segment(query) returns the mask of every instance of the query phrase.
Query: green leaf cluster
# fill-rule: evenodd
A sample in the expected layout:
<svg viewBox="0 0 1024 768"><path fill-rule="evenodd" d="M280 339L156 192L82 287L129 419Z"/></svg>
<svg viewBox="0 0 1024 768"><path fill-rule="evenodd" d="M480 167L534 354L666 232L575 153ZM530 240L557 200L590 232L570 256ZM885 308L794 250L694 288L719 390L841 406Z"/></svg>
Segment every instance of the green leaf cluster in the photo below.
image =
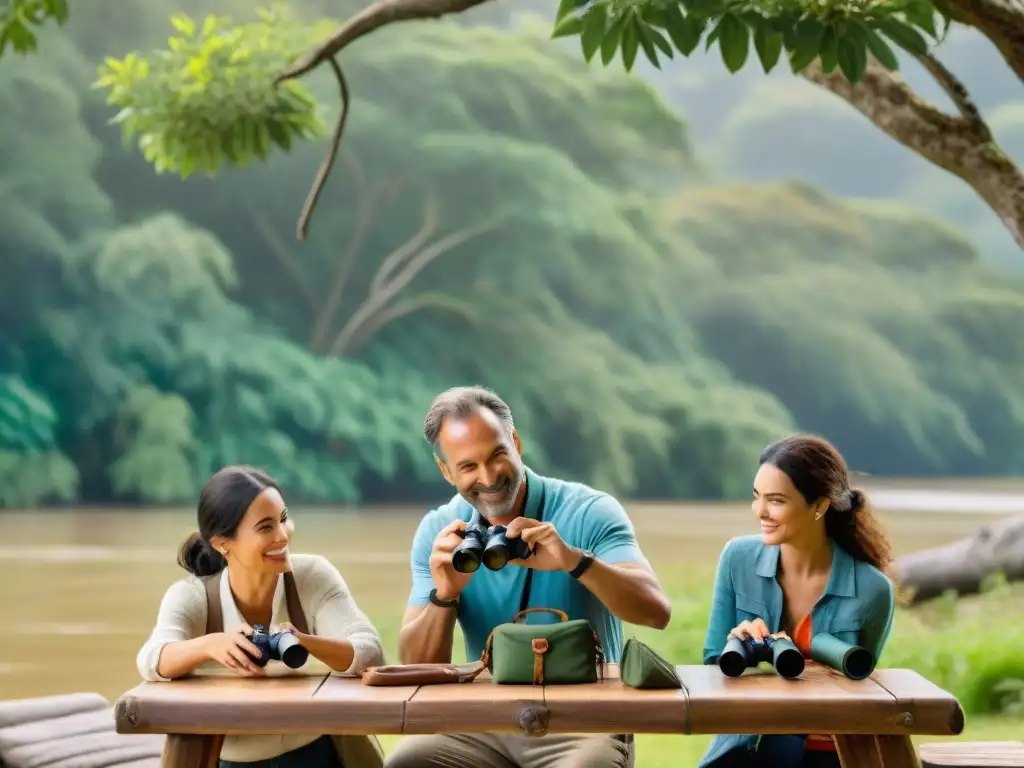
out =
<svg viewBox="0 0 1024 768"><path fill-rule="evenodd" d="M107 103L120 109L112 121L121 125L125 142L133 140L159 173L176 172L184 179L196 171L214 176L225 160L240 167L267 158L275 146L288 151L296 140L318 135L323 129L314 101L305 87L293 81L274 86L275 75L300 52L317 39L318 29L294 22L282 9L260 10L258 20L236 26L228 16L208 15L200 22L180 13L171 19L177 34L168 38L168 48L147 56L133 51L120 59L108 58L100 68L95 87L107 91Z"/></svg>
<svg viewBox="0 0 1024 768"><path fill-rule="evenodd" d="M6 0L0 11L0 57L9 49L20 54L34 53L38 46L37 29L51 20L62 26L67 22L69 7L69 0Z"/></svg>
<svg viewBox="0 0 1024 768"><path fill-rule="evenodd" d="M826 74L838 69L853 84L862 78L870 56L890 70L899 68L893 45L917 57L928 53L930 40L939 40L942 17L929 0L668 0L561 0L555 20L552 37L578 36L583 56L589 63L599 51L602 63L607 66L618 54L626 71L632 70L640 49L653 66L660 68L662 59L671 59L678 53L687 58L703 42L706 51L717 44L726 69L733 74L743 68L755 53L765 73L772 71L784 53L792 72L799 73L817 59Z"/></svg>

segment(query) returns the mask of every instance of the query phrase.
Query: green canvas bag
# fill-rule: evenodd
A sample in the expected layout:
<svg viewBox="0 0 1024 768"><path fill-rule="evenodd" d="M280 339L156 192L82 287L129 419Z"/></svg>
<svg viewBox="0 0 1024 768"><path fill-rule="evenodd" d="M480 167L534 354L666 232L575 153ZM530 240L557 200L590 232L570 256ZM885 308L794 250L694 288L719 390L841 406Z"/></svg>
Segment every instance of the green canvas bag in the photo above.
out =
<svg viewBox="0 0 1024 768"><path fill-rule="evenodd" d="M683 686L674 667L646 644L631 637L625 642L620 667L620 676L624 684L630 687L640 689L677 689Z"/></svg>
<svg viewBox="0 0 1024 768"><path fill-rule="evenodd" d="M588 621L582 619L570 620L564 611L547 608L529 608L520 611L511 622L496 626L488 638L481 660L490 672L493 682L501 684L522 684L545 685L593 683L603 676L604 652L598 637ZM531 612L552 612L560 617L559 623L531 625L519 622L520 618Z"/></svg>

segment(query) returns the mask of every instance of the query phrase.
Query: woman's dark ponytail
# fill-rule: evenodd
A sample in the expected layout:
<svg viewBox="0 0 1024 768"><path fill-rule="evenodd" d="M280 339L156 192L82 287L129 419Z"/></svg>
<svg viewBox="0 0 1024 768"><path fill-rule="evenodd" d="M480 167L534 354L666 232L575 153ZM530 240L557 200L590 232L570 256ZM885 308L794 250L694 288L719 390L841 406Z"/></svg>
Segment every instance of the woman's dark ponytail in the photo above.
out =
<svg viewBox="0 0 1024 768"><path fill-rule="evenodd" d="M231 465L221 469L211 476L201 491L197 511L198 531L190 535L179 548L177 561L179 566L198 577L210 576L220 572L228 565L224 556L214 549L210 542L218 537L229 539L234 537L239 525L253 501L265 490L271 487L280 490L276 483L264 473L252 467Z"/></svg>
<svg viewBox="0 0 1024 768"><path fill-rule="evenodd" d="M203 540L199 532L194 532L184 541L179 550L177 561L179 566L198 577L210 576L220 572L227 566L224 557Z"/></svg>
<svg viewBox="0 0 1024 768"><path fill-rule="evenodd" d="M869 563L889 575L893 561L893 552L882 525L878 518L873 506L862 491L858 489L850 489L839 504L833 502L825 517L826 533L854 558Z"/></svg>

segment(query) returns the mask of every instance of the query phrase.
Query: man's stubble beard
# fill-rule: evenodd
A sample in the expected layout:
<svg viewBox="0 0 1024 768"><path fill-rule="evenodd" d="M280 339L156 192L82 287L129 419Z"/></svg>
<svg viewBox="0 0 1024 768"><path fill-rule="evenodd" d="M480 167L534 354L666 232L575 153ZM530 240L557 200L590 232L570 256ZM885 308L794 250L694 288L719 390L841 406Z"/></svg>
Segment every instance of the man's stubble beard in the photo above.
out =
<svg viewBox="0 0 1024 768"><path fill-rule="evenodd" d="M526 478L525 467L520 466L516 468L517 475L512 480L508 500L497 506L479 500L475 503L467 499L470 503L484 518L493 523L495 519L501 519L510 515L516 504L518 497Z"/></svg>

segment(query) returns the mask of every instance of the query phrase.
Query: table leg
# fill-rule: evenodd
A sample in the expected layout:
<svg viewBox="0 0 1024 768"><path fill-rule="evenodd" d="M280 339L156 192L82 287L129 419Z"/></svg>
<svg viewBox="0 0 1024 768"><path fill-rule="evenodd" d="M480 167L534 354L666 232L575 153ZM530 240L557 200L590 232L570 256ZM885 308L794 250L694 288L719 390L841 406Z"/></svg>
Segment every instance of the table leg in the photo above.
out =
<svg viewBox="0 0 1024 768"><path fill-rule="evenodd" d="M921 763L910 737L899 735L884 735L875 737L883 763L886 768L921 768Z"/></svg>
<svg viewBox="0 0 1024 768"><path fill-rule="evenodd" d="M161 762L162 768L216 768L224 739L224 735L195 735L167 734Z"/></svg>
<svg viewBox="0 0 1024 768"><path fill-rule="evenodd" d="M883 768L882 757L875 737L870 735L836 735L835 738L838 754L842 768Z"/></svg>

